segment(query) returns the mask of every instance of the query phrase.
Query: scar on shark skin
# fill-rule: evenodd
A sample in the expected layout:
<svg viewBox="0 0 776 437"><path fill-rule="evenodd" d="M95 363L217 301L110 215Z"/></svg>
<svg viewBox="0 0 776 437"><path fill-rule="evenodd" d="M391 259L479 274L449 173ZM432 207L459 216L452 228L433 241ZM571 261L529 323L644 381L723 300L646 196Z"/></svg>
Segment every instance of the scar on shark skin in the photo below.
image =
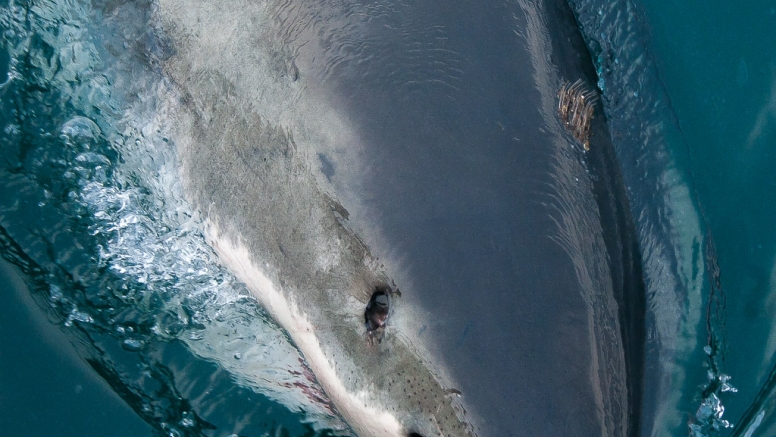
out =
<svg viewBox="0 0 776 437"><path fill-rule="evenodd" d="M594 109L594 105L598 98L594 91L587 88L580 78L572 84L566 81L563 82L558 93L558 113L561 120L567 130L583 147L585 151L589 151L590 124L593 117Z"/></svg>

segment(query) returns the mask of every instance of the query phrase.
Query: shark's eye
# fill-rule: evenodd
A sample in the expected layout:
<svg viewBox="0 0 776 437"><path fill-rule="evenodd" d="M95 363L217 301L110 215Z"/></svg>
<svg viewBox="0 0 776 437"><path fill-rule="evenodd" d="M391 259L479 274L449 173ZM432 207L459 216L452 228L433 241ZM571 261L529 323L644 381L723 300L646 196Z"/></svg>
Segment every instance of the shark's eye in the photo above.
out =
<svg viewBox="0 0 776 437"><path fill-rule="evenodd" d="M383 327L387 318L389 310L389 296L385 291L378 289L373 292L365 311L365 321L368 331L373 331Z"/></svg>
<svg viewBox="0 0 776 437"><path fill-rule="evenodd" d="M424 437L420 434L415 432L411 432L406 436L409 437Z"/></svg>

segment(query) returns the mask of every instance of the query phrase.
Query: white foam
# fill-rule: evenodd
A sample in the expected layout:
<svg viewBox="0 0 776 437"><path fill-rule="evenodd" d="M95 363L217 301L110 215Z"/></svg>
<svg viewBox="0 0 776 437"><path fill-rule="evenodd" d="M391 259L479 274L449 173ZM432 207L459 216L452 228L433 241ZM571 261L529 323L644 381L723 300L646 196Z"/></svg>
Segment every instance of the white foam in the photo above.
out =
<svg viewBox="0 0 776 437"><path fill-rule="evenodd" d="M402 427L396 418L391 414L365 402L370 402L361 394L348 392L320 345L314 328L305 314L301 313L295 304L284 296L253 261L250 253L242 243L222 235L217 225L210 220L206 224L206 234L208 241L227 268L246 284L249 290L259 302L288 333L301 351L319 382L338 410L348 421L360 437L402 437Z"/></svg>

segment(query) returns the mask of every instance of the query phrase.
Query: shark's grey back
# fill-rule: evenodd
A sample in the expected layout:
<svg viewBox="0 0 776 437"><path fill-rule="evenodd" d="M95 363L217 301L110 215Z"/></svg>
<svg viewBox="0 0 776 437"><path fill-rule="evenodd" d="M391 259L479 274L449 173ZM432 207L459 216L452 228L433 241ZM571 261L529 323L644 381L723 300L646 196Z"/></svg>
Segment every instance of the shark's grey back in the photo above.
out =
<svg viewBox="0 0 776 437"><path fill-rule="evenodd" d="M588 155L556 116L557 92L564 80L590 79L584 69L585 56L575 55L573 19L557 10L557 3L393 2L362 3L341 1L272 3L160 0L158 17L174 53L163 65L175 93L169 104L188 197L208 222L211 241L226 265L237 273L295 341L336 407L359 435L618 436L632 434L638 406L638 358L642 338L626 338L641 331L623 328L623 309L635 289L627 253L630 223L615 170L601 165L609 143L601 120L594 122ZM370 334L363 316L367 303L375 290L388 290L391 308L384 328Z"/></svg>

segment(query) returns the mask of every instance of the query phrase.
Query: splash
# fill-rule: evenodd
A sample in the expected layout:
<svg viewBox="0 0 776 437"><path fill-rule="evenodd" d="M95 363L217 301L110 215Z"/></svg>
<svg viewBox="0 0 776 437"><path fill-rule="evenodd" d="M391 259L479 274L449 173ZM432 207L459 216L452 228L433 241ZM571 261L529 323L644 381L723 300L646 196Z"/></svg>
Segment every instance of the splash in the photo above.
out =
<svg viewBox="0 0 776 437"><path fill-rule="evenodd" d="M318 429L329 428L347 434L347 428L336 416L298 351L249 294L219 263L203 237L201 222L182 197L174 148L165 136L164 111L157 97L164 85L156 68L158 59L168 55L164 43L152 29L150 5L141 2L103 5L75 0L12 3L0 9L0 23L5 30L0 44L10 57L7 78L0 86L4 136L0 148L4 159L0 179L7 189L0 197L0 242L4 256L20 268L35 285L38 300L84 346L87 359L137 413L165 435L198 435L214 426L198 415L158 355L165 345L180 342L196 355L225 369L239 385L281 404ZM128 371L115 362L112 344L137 356L138 369Z"/></svg>

